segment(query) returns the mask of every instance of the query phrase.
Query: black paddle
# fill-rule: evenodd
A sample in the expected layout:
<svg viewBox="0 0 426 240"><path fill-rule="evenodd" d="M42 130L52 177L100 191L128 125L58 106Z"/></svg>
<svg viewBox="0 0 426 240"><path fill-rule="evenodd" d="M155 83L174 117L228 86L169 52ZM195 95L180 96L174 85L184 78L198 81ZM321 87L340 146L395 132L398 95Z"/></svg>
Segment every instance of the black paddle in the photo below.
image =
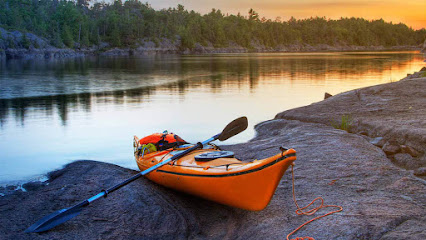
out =
<svg viewBox="0 0 426 240"><path fill-rule="evenodd" d="M226 126L222 132L203 142L199 142L194 146L182 152L175 155L170 158L159 163L151 167L116 185L106 190L104 190L98 194L71 207L57 211L41 219L37 222L24 231L28 233L37 232L42 232L46 231L71 219L76 216L81 212L83 208L87 206L92 202L102 197L106 197L110 193L124 186L146 174L174 160L178 159L183 156L197 149L202 148L206 144L218 139L221 141L227 140L229 138L238 134L246 129L248 125L247 117L241 117L231 122Z"/></svg>

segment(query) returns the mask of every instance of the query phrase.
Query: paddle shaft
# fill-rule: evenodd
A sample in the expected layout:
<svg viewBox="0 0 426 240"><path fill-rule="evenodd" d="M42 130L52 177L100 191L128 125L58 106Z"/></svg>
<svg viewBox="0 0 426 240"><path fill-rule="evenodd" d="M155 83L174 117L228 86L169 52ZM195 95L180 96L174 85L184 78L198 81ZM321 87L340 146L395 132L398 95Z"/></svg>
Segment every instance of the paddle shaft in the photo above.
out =
<svg viewBox="0 0 426 240"><path fill-rule="evenodd" d="M207 140L203 142L199 142L194 146L181 152L174 155L170 158L159 163L145 170L122 182L106 190L104 190L98 194L75 205L70 208L60 210L40 220L24 231L26 232L41 232L46 231L78 215L81 210L92 202L102 197L106 197L110 193L128 184L158 168L189 153L190 152L203 147L206 144L219 138L220 134L218 134Z"/></svg>
<svg viewBox="0 0 426 240"><path fill-rule="evenodd" d="M156 169L174 160L178 159L192 151L201 148L206 144L212 141L217 140L224 141L237 134L243 131L247 128L248 124L246 117L241 117L234 120L227 125L221 133L214 136L202 142L197 143L196 145L188 149L182 151L174 155L170 158L159 163L151 167L116 185L108 189L103 191L96 195L77 204L70 208L62 209L51 214L41 219L35 223L24 231L28 233L35 232L43 232L48 230L71 219L79 214L83 208L87 206L92 202L102 197L106 197L110 193L134 181L142 176L147 174Z"/></svg>
<svg viewBox="0 0 426 240"><path fill-rule="evenodd" d="M159 163L141 172L122 182L106 190L104 190L90 198L83 201L75 205L68 210L74 209L77 209L88 206L90 203L102 197L106 197L108 194L113 192L128 184L149 173L154 170L159 168L164 165L176 159L178 159L187 154L195 150L203 147L204 145L209 143L219 138L220 134L218 134L208 139L203 142L199 142L194 146L190 148L185 150L182 152L175 155L170 158Z"/></svg>

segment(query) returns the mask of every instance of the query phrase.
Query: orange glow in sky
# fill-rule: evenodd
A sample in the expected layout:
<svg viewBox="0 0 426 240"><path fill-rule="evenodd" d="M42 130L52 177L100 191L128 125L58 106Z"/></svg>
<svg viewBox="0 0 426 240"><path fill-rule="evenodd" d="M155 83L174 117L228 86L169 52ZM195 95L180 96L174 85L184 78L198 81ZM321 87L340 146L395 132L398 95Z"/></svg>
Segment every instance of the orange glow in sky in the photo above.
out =
<svg viewBox="0 0 426 240"><path fill-rule="evenodd" d="M258 12L261 17L265 17L274 20L279 16L283 20L288 20L292 15L297 19L301 19L318 16L334 19L338 19L342 17L360 17L371 20L381 18L388 22L399 23L401 22L412 28L417 29L426 28L426 0L361 0L148 0L149 4L156 9L175 7L179 4L183 5L186 9L195 11L204 14L210 12L212 8L220 9L223 13L236 14L239 12L243 15L247 15L248 10L251 8Z"/></svg>

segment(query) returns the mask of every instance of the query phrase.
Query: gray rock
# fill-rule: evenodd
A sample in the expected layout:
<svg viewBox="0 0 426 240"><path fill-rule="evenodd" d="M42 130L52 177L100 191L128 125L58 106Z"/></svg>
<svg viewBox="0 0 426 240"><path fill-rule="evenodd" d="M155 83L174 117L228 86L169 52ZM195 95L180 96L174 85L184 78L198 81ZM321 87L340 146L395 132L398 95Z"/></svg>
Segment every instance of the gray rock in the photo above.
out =
<svg viewBox="0 0 426 240"><path fill-rule="evenodd" d="M426 176L426 167L421 167L419 168L415 170L414 171L414 175L419 176Z"/></svg>
<svg viewBox="0 0 426 240"><path fill-rule="evenodd" d="M421 154L418 151L413 148L409 146L403 145L401 145L401 152L403 153L407 153L411 155L413 157L417 157Z"/></svg>
<svg viewBox="0 0 426 240"><path fill-rule="evenodd" d="M29 182L22 185L23 188L27 191L34 191L39 189L44 186L46 186L46 183L38 181L33 181L35 182Z"/></svg>
<svg viewBox="0 0 426 240"><path fill-rule="evenodd" d="M17 187L15 186L4 186L6 187L0 186L0 197L6 196L7 195L12 194L17 191L15 191Z"/></svg>
<svg viewBox="0 0 426 240"><path fill-rule="evenodd" d="M372 139L371 138L370 143L376 146L382 148L385 143L384 139L382 138L384 137L377 137Z"/></svg>
<svg viewBox="0 0 426 240"><path fill-rule="evenodd" d="M407 169L414 169L419 167L419 166L418 162L414 160L414 159L410 154L404 153L398 153L393 156L393 158L394 160L397 165Z"/></svg>
<svg viewBox="0 0 426 240"><path fill-rule="evenodd" d="M101 42L98 47L100 48L98 49L103 49L111 47L110 46L110 44L106 42Z"/></svg>
<svg viewBox="0 0 426 240"><path fill-rule="evenodd" d="M365 134L359 133L357 133L367 141L370 142L371 140L372 139Z"/></svg>
<svg viewBox="0 0 426 240"><path fill-rule="evenodd" d="M0 58L4 59L30 59L37 58L35 59L52 58L62 58L77 57L84 56L84 50L80 51L76 51L72 49L62 49L54 47L50 45L48 40L35 35L31 33L24 33L29 43L29 46L23 42L24 36L23 32L15 31L8 31L0 27L1 38L0 39Z"/></svg>
<svg viewBox="0 0 426 240"><path fill-rule="evenodd" d="M393 141L389 141L385 143L382 148L384 152L388 155L392 155L397 153L401 151L401 147L400 146L397 142Z"/></svg>
<svg viewBox="0 0 426 240"><path fill-rule="evenodd" d="M104 52L100 53L100 56L129 56L130 54L130 53L129 49L124 49L115 48L108 50Z"/></svg>
<svg viewBox="0 0 426 240"><path fill-rule="evenodd" d="M426 92L419 89L426 89L426 78L420 78L418 73L414 73L417 77L412 79L404 79L396 82L363 88L335 95L327 100L311 104L311 105L285 111L277 114L275 118L280 119L298 120L304 122L322 123L330 126L333 119L340 119L344 116L352 116L352 121L351 128L353 132L357 132L366 131L370 137L374 138L378 136L383 137L383 141L396 140L398 144L387 144L385 149L388 154L395 154L401 151L397 145L405 145L415 150L419 150L426 149L426 110ZM426 158L421 150L418 154L413 154L422 164L426 164Z"/></svg>
<svg viewBox="0 0 426 240"><path fill-rule="evenodd" d="M2 28L0 28L0 48L4 49L13 48L17 49L24 48L24 45L23 40L24 34L22 32L18 31L8 31ZM32 48L44 48L49 47L48 40L37 36L31 33L25 33L25 35L29 43L29 47Z"/></svg>
<svg viewBox="0 0 426 240"><path fill-rule="evenodd" d="M47 175L49 182L50 182L58 178L59 177L61 177L66 171L66 169L58 169L60 170L56 170L48 173Z"/></svg>
<svg viewBox="0 0 426 240"><path fill-rule="evenodd" d="M368 136L368 132L364 130L357 133L360 135L362 135L367 137ZM370 138L365 138L369 140L367 141L370 141Z"/></svg>
<svg viewBox="0 0 426 240"><path fill-rule="evenodd" d="M328 94L330 93L325 92L324 97L324 99L326 99L333 96L334 95Z"/></svg>
<svg viewBox="0 0 426 240"><path fill-rule="evenodd" d="M391 231L387 232L379 239L384 240L391 240L412 239L426 239L426 222L420 222L415 220L407 219L400 219L400 220L394 222L395 228ZM413 232L417 233L413 236L408 233L415 233ZM421 219L421 217L418 218Z"/></svg>

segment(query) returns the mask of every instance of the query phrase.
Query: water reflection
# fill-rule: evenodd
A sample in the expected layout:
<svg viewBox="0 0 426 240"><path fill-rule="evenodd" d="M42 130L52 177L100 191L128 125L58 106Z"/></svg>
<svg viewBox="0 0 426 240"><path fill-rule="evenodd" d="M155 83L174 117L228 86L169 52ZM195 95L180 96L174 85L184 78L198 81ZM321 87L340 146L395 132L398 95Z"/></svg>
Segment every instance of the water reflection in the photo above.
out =
<svg viewBox="0 0 426 240"><path fill-rule="evenodd" d="M131 160L131 147L129 140L133 134L143 135L166 129L177 130L188 141L197 141L222 128L223 123L241 115L248 115L250 122L249 130L234 141L245 141L254 135L253 125L274 116L277 112L321 100L325 91L335 94L346 90L398 80L424 66L422 55L412 52L378 53L270 54L229 54L194 56L150 56L139 58L84 58L50 61L10 61L0 63L0 177L0 181L21 179L56 168L71 160L87 158L111 162L128 167ZM24 138L29 141L24 150L20 147ZM104 148L104 142L108 142L108 148Z"/></svg>
<svg viewBox="0 0 426 240"><path fill-rule="evenodd" d="M92 104L110 104L121 105L128 101L139 104L148 99L152 93L159 91L177 92L181 95L189 88L204 86L214 93L223 90L223 85L244 86L248 80L249 87L253 92L258 85L260 79L287 78L292 83L302 79L308 79L316 83L323 82L329 79L348 79L361 78L367 74L374 74L379 76L390 75L386 72L392 69L395 77L401 75L398 71L405 73L407 64L417 60L421 60L421 56L410 53L350 53L340 54L276 54L272 55L256 54L236 54L205 56L163 56L147 58L80 58L65 60L41 61L10 61L2 64L0 69L2 81L0 105L0 123L2 128L10 113L20 125L24 127L27 110L32 109L46 116L50 116L56 111L64 126L67 124L67 114L74 109L80 109L90 113ZM157 75L156 79L162 76L168 74L172 82L159 85L149 85L146 81L146 76ZM46 80L40 76L48 76L53 73L54 78ZM21 86L18 79L24 79L25 85ZM137 75L141 78L133 76L128 80L125 75ZM92 78L92 72L96 72L99 76ZM136 84L139 79L146 84ZM389 81L396 80L389 76ZM118 90L104 90L119 88ZM55 84L53 88L48 87Z"/></svg>

